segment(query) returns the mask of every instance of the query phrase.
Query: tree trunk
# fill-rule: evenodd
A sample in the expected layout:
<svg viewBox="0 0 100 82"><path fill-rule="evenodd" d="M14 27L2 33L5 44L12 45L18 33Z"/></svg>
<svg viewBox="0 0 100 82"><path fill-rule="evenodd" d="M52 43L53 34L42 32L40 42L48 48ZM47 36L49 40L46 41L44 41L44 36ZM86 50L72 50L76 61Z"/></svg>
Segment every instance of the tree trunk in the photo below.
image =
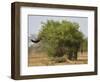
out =
<svg viewBox="0 0 100 82"><path fill-rule="evenodd" d="M77 60L77 52L69 52L68 57L69 60Z"/></svg>

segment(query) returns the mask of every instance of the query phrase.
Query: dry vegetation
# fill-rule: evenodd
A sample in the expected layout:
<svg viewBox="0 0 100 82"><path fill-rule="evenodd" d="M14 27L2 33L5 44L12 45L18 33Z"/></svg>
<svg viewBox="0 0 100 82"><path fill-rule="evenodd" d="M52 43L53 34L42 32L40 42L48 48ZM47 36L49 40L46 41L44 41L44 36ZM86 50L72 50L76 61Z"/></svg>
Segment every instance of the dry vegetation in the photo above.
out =
<svg viewBox="0 0 100 82"><path fill-rule="evenodd" d="M74 61L69 60L67 57L67 56L64 55L64 56L60 58L61 59L55 58L55 59L51 57L47 57L49 56L44 52L35 51L34 49L30 49L28 59L28 66L42 66L55 65L62 65L75 64L87 64L87 58L88 60L87 53L88 52L78 53L78 59Z"/></svg>

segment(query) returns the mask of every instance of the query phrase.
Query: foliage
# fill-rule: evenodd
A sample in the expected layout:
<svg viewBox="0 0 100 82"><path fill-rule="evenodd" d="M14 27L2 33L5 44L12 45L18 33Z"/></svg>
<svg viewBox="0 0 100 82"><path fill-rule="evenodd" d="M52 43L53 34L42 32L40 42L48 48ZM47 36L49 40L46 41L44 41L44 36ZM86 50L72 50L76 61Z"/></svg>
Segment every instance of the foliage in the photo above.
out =
<svg viewBox="0 0 100 82"><path fill-rule="evenodd" d="M81 45L81 51L83 52L87 52L88 48L88 43L87 38L84 38L84 39Z"/></svg>
<svg viewBox="0 0 100 82"><path fill-rule="evenodd" d="M43 49L50 55L48 56L57 57L61 57L66 54L68 55L77 54L78 51L80 47L82 42L83 42L84 38L84 36L82 32L80 31L79 30L79 24L77 23L75 23L68 21L65 20L61 21L48 20L46 23L42 23L42 28L39 34L40 39L41 37L41 42L43 45Z"/></svg>

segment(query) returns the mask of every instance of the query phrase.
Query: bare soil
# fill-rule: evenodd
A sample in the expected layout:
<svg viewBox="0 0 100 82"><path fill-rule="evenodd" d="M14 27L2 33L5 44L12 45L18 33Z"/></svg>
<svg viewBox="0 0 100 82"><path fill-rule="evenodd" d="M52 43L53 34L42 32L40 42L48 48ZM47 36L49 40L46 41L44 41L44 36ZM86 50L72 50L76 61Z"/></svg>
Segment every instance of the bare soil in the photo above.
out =
<svg viewBox="0 0 100 82"><path fill-rule="evenodd" d="M56 65L63 65L76 64L87 64L88 58L87 52L79 53L78 52L78 57L77 61L73 61L69 60L68 59L65 55L64 58L63 56L64 60L63 62L56 62L51 59L53 58L51 58L44 52L37 52L33 50L32 49L31 52L29 52L28 56L29 54L28 59L28 66L43 66Z"/></svg>

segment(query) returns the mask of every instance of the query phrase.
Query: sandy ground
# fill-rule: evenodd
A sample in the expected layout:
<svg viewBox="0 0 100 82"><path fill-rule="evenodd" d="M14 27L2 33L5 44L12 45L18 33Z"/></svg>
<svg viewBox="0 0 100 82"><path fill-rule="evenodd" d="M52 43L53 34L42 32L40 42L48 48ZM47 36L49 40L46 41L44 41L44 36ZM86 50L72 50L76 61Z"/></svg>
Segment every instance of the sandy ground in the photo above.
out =
<svg viewBox="0 0 100 82"><path fill-rule="evenodd" d="M66 57L64 62L60 62L60 63L55 62L52 60L51 60L50 56L49 58L47 54L43 52L38 52L37 50L37 52L32 49L30 50L28 56L29 54L28 59L28 66L42 66L55 65L65 65L69 64L67 65L72 64L87 64L88 56L87 57L87 52L79 53L78 54L78 60L76 61L71 61L66 58L68 57Z"/></svg>

